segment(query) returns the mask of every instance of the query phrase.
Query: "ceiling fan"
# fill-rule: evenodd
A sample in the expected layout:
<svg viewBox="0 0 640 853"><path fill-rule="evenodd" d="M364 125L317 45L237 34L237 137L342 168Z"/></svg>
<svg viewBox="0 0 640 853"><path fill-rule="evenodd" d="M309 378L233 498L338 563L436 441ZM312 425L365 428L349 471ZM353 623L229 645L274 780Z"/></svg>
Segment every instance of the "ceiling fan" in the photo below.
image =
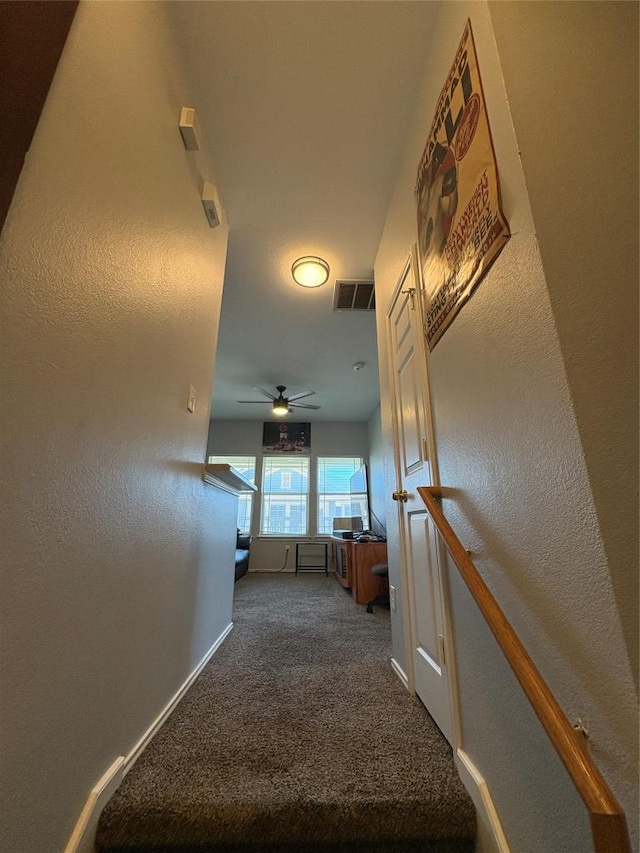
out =
<svg viewBox="0 0 640 853"><path fill-rule="evenodd" d="M294 402L315 394L315 391L306 391L287 397L283 396L287 386L278 385L276 388L278 392L277 396L259 386L254 386L254 389L263 395L268 400L238 400L237 403L255 403L264 404L268 401L271 405L273 414L283 416L289 413L292 408L300 408L318 410L320 406Z"/></svg>

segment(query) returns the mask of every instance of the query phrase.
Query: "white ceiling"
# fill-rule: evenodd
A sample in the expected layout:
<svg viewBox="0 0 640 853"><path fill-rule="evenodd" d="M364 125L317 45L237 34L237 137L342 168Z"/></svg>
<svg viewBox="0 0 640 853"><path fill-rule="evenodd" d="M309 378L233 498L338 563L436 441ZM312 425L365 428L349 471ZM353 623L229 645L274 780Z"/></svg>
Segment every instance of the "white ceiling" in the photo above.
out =
<svg viewBox="0 0 640 853"><path fill-rule="evenodd" d="M316 394L302 402L320 405L319 411L297 410L288 418L309 421L367 421L379 400L374 312L335 312L332 307L335 279L373 278L373 265L425 62L430 27L440 4L423 0L214 0L171 3L193 85L195 106L216 171L215 177L230 233L211 415L217 419L271 419L269 405L238 405L237 399L261 399L251 386L285 385L291 394L309 388ZM323 256L331 266L330 282L315 290L300 288L290 277L291 262L305 253ZM356 361L366 362L363 371L352 370Z"/></svg>

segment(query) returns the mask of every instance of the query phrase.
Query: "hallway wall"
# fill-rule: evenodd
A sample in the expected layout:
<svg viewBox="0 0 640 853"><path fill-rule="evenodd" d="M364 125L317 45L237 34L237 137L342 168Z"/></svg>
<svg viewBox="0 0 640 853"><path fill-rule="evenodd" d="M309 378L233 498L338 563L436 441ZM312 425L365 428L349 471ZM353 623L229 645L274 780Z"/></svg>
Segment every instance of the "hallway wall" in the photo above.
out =
<svg viewBox="0 0 640 853"><path fill-rule="evenodd" d="M639 623L638 428L639 362L638 354L639 210L638 201L639 3L620 2L575 4L528 2L525 8L501 1L490 8L524 168L552 307L614 591L628 651L638 687ZM548 116L558 130L540 145L540 126ZM559 80L562 84L555 104L550 104L548 96ZM621 169L621 179L612 183L612 169Z"/></svg>
<svg viewBox="0 0 640 853"><path fill-rule="evenodd" d="M557 239L549 263L537 231L557 237L580 208L580 228L568 229L569 241L579 232L596 230L597 203L583 204L592 189L587 179L598 143L589 135L571 149L573 194L556 185L531 209L528 189L530 159L521 158L508 103L533 111L524 122L530 156L552 138L561 158L569 157L570 127L587 115L597 122L601 101L622 96L606 74L606 56L619 50L609 19L618 4L592 3L589 19L582 20L580 4L541 4L563 7L564 22L550 42L536 23L537 4L496 3L500 46L511 43L510 72L519 65L515 45L537 61L525 66L529 73L510 74L505 87L490 10L486 2L444 4L430 43L425 49L425 81L376 261L379 361L386 364L385 314L398 278L417 235L413 186L436 102L468 17L472 23L500 176L504 210L513 235L502 253L428 358L439 470L442 484L457 489L455 498L444 500L442 508L571 720L583 719L590 731L592 754L625 807L637 851L637 707L624 630L588 466L593 442L605 444L616 465L625 465L625 448L614 441L619 428L601 417L597 436L580 417L587 402L585 385L576 412L573 381L597 355L593 340L573 328L570 352L558 330L556 301L562 306L564 324L570 326L577 287L553 287L546 275L580 277L582 265L572 266L574 248ZM458 745L481 772L492 794L512 853L581 853L592 848L586 811L453 566L447 567L460 708ZM534 70L548 60L556 68L558 52L579 33L576 51L591 61L607 95L560 103L562 77L540 82ZM598 344L618 334L617 311L597 317L597 300L591 298L574 316L576 324L604 322ZM393 616L394 656L406 668L401 610ZM628 257L626 231L607 230L611 257ZM397 508L387 505L390 559L398 551ZM381 371L385 442L391 454L387 376ZM554 176L535 166L531 177L537 189ZM625 161L624 145L637 149L637 133L619 141L618 157ZM555 217L550 201L556 191L562 196L562 219ZM638 81L627 69L616 72L632 92ZM562 71L577 87L570 64L560 63ZM404 597L400 575L390 578ZM557 111L569 111L556 122Z"/></svg>
<svg viewBox="0 0 640 853"><path fill-rule="evenodd" d="M232 598L234 510L201 480L209 419L209 405L228 228L209 229L200 202L199 177L215 182L212 166L199 154L186 153L177 127L180 106L193 105L174 50L162 3L81 3L0 238L0 279L2 283L2 503L1 688L3 813L0 848L10 853L50 853L64 849L90 789L117 757L128 752L230 622ZM200 392L195 415L186 410L190 383ZM221 536L218 525L223 515L228 537Z"/></svg>
<svg viewBox="0 0 640 853"><path fill-rule="evenodd" d="M373 531L378 534L386 535L385 490L385 476L384 467L385 463L382 431L381 410L379 406L368 421L369 465L369 493L370 507L374 516L371 521Z"/></svg>

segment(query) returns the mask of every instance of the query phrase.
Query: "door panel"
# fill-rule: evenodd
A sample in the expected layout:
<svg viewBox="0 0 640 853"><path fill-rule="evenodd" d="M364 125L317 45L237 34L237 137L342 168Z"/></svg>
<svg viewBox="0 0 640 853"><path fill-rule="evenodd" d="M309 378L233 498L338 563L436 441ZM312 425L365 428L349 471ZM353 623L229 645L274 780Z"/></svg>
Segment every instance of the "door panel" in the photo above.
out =
<svg viewBox="0 0 640 853"><path fill-rule="evenodd" d="M423 569L432 563L435 556L431 552L427 512L418 511L407 513L409 540L408 555L411 562L411 573L413 598L422 605L416 608L415 638L417 650L441 676L440 655L438 649L438 636L441 627L439 623L436 603L437 587L434 583L432 572Z"/></svg>
<svg viewBox="0 0 640 853"><path fill-rule="evenodd" d="M426 461L423 457L423 450L421 444L421 427L419 413L419 397L416 385L415 362L415 348L409 347L404 363L400 365L397 376L400 417L400 435L402 451L403 473L406 476L422 468Z"/></svg>
<svg viewBox="0 0 640 853"><path fill-rule="evenodd" d="M394 413L394 443L396 450L397 492L407 492L397 504L401 533L401 551L406 570L408 609L411 640L414 686L417 694L450 742L453 732L448 674L444 659L444 607L440 580L436 533L430 518L417 492L417 487L432 485L432 468L429 453L431 429L426 370L426 357L422 340L422 324L415 282L416 265L410 261L406 265L388 315L390 354L391 396Z"/></svg>

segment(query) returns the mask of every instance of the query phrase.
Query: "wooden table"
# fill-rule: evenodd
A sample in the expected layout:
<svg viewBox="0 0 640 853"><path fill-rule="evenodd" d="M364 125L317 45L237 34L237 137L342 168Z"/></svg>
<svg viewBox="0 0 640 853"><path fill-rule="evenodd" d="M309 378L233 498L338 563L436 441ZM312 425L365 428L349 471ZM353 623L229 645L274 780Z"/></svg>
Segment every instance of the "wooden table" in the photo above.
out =
<svg viewBox="0 0 640 853"><path fill-rule="evenodd" d="M360 542L332 537L332 542L334 546L335 565L335 576L339 583L346 588L350 588L356 604L365 604L376 596L387 594L388 578L371 575L371 568L374 564L387 561L387 546L385 542Z"/></svg>

